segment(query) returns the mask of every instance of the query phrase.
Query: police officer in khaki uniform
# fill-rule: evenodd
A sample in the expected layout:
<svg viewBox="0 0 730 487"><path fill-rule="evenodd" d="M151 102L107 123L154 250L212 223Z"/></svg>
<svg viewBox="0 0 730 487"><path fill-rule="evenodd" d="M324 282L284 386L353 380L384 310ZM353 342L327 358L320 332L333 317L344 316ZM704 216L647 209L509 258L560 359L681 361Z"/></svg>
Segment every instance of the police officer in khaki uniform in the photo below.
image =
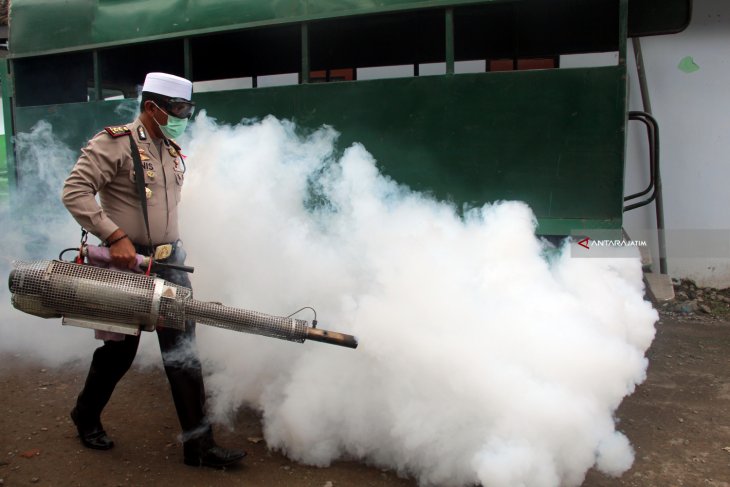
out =
<svg viewBox="0 0 730 487"><path fill-rule="evenodd" d="M63 190L63 203L82 227L95 235L109 247L113 263L119 268L132 268L137 253L151 255L159 245L172 244L172 254L167 259L168 263L183 264L186 257L178 235L178 206L184 180L185 164L179 147L173 139L181 135L194 110L191 81L164 73L148 73L144 83L139 118L126 126L108 127L89 141L66 181ZM164 366L171 388L174 402L183 433L184 463L196 466L223 467L239 461L246 455L244 451L222 448L216 445L205 412L205 395L201 366L196 350L194 322L187 322L185 331L161 328L157 332ZM102 427L100 416L116 385L132 364L138 347L139 336L119 335L105 338L104 344L95 351L85 385L71 414L82 443L89 448L106 450L115 446ZM149 225L144 224L142 197L138 191L133 150L139 155L144 179L144 200L147 206ZM160 277L182 286L191 287L189 277L185 272L166 269L159 272ZM100 204L94 199L98 193Z"/></svg>

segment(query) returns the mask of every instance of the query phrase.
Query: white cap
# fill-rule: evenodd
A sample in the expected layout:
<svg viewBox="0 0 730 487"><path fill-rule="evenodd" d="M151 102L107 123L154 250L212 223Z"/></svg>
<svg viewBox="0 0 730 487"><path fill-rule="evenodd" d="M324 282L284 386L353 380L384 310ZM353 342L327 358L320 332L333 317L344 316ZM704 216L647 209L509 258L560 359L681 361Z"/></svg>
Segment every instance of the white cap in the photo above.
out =
<svg viewBox="0 0 730 487"><path fill-rule="evenodd" d="M186 100L191 100L192 92L192 82L184 78L169 74L159 72L147 73L142 91L150 92L174 98L182 98Z"/></svg>

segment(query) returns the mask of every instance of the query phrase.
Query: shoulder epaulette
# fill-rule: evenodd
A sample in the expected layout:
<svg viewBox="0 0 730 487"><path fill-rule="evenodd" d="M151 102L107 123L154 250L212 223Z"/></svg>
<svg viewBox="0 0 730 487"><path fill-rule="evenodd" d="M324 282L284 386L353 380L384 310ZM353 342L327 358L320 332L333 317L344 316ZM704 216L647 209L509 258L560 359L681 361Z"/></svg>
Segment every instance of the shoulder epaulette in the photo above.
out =
<svg viewBox="0 0 730 487"><path fill-rule="evenodd" d="M111 126L105 127L105 131L111 136L117 138L115 137L127 136L131 135L131 130L125 125L121 125L119 126Z"/></svg>

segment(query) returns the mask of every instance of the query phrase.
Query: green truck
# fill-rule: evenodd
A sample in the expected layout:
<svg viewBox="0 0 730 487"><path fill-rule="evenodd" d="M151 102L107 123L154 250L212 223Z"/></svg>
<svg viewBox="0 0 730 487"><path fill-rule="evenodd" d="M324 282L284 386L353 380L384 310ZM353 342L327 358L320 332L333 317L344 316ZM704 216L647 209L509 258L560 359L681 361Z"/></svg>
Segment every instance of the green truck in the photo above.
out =
<svg viewBox="0 0 730 487"><path fill-rule="evenodd" d="M268 3L257 0L69 1L14 0L10 17L10 50L1 74L7 135L29 132L40 119L50 122L56 136L75 151L102 126L126 122L131 117L119 107L134 109L139 85L148 71L163 71L186 77L207 88L196 92L194 100L217 120L228 123L270 114L293 120L304 129L330 125L341 133L340 145L360 142L374 155L382 172L399 182L467 208L506 199L527 201L538 219L538 234L566 235L577 229L622 229L627 127L627 40L632 37L678 32L688 26L691 0L283 0ZM7 144L9 190L34 183L17 178L26 162ZM598 66L567 66L565 60L580 54L615 53L615 61ZM397 66L401 69L396 77L365 80L367 70ZM266 82L276 75L290 80L285 86L268 86ZM221 79L239 82L223 89Z"/></svg>

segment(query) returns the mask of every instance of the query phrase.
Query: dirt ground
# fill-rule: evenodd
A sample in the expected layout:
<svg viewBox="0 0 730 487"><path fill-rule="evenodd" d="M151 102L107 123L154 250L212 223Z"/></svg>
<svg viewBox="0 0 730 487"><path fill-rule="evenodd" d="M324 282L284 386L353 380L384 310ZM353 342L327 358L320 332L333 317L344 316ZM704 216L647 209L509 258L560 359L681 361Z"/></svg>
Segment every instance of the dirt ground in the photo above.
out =
<svg viewBox="0 0 730 487"><path fill-rule="evenodd" d="M67 415L83 382L87 365L83 363L70 364L62 370L45 369L16 355L0 355L0 486L46 485L51 486L278 486L305 487L372 486L417 486L413 479L402 479L393 473L353 462L340 462L328 468L315 468L293 463L277 452L269 452L262 437L260 419L251 411L241 411L234 431L219 429L216 436L223 445L244 446L249 455L243 465L221 471L187 467L181 462L182 448L176 441L178 427L163 370L133 369L120 384L105 413L105 427L118 444L111 451L101 452L82 448ZM594 471L589 471L583 487L674 487L681 486L730 487L730 319L706 314L667 312L657 325L657 336L649 352L650 365L647 380L618 409L619 427L630 439L636 450L635 465L620 478L611 478ZM156 409L145 409L145 404L157 404Z"/></svg>

